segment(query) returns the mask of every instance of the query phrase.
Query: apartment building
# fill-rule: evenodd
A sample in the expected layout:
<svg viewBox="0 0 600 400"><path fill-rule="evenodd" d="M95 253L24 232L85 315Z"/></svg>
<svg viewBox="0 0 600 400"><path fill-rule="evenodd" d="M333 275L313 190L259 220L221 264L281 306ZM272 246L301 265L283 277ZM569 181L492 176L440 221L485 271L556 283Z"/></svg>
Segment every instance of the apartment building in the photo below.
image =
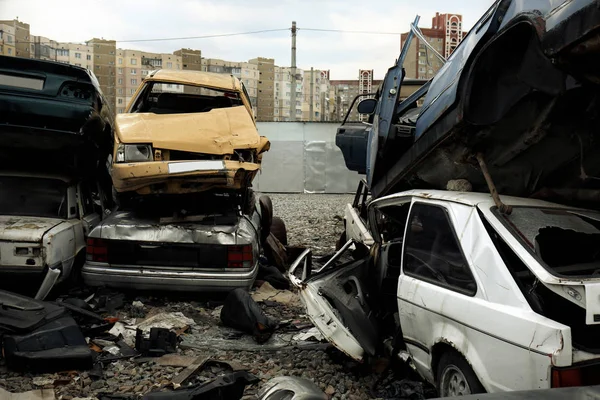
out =
<svg viewBox="0 0 600 400"><path fill-rule="evenodd" d="M8 56L16 56L16 46L15 28L11 21L7 21L11 23L7 23L4 21L0 21L0 54Z"/></svg>
<svg viewBox="0 0 600 400"><path fill-rule="evenodd" d="M449 57L463 39L464 35L462 28L462 15L458 14L441 14L438 12L435 17L432 18L432 28L436 30L441 30L445 33L443 43L443 54L445 58Z"/></svg>
<svg viewBox="0 0 600 400"><path fill-rule="evenodd" d="M249 60L249 63L257 66L259 77L258 75L257 91L258 89L256 106L257 110L257 121L274 121L274 94L275 90L274 80L275 68L274 59L259 57L254 59Z"/></svg>
<svg viewBox="0 0 600 400"><path fill-rule="evenodd" d="M50 61L57 61L57 53L56 51L59 45L59 43L51 39L41 36L37 36L33 35L32 38L32 51L31 53L33 58Z"/></svg>
<svg viewBox="0 0 600 400"><path fill-rule="evenodd" d="M335 110L336 108L335 120L342 121L348 112L355 97L361 94L365 94L375 92L382 81L372 79L373 75L373 70L359 70L359 78L355 80L332 80L331 85L336 87ZM356 112L356 103L347 121L359 122L365 118ZM370 73L370 77L367 84L366 80L365 72Z"/></svg>
<svg viewBox="0 0 600 400"><path fill-rule="evenodd" d="M175 55L181 57L182 69L185 70L190 70L201 71L202 69L201 61L202 59L200 50L194 50L186 48L183 48L172 53Z"/></svg>
<svg viewBox="0 0 600 400"><path fill-rule="evenodd" d="M291 121L291 92L292 78L291 67L281 67L275 66L274 71L274 98L273 121ZM303 84L304 70L297 68L296 71L296 103L295 108L296 116L295 120L302 120L302 102Z"/></svg>
<svg viewBox="0 0 600 400"><path fill-rule="evenodd" d="M462 40L465 34L462 29L462 16L458 14L444 14L436 13L436 16L432 18L432 28L421 28L422 35L432 47L445 58L448 58ZM428 47L417 38L413 38L404 65L407 78L422 79L432 79L442 66L444 62L437 58ZM408 33L401 34L402 44L406 41Z"/></svg>
<svg viewBox="0 0 600 400"><path fill-rule="evenodd" d="M32 52L32 47L33 41L30 32L30 25L17 19L13 20L0 20L0 44L3 48L0 54L29 58L33 57Z"/></svg>
<svg viewBox="0 0 600 400"><path fill-rule="evenodd" d="M93 72L98 80L101 89L108 102L111 109L115 112L116 108L116 90L115 86L116 72L115 60L116 58L116 42L113 40L109 40L94 38L87 42L86 45L92 47L93 57ZM87 60L87 52L86 54L86 62Z"/></svg>
<svg viewBox="0 0 600 400"><path fill-rule="evenodd" d="M70 43L56 43L55 51L55 61L66 63L89 69L89 70L94 71L94 46L86 44Z"/></svg>
<svg viewBox="0 0 600 400"><path fill-rule="evenodd" d="M313 121L329 121L329 88L330 84L329 77L329 71L316 70L312 69L304 71L304 82L302 94L302 121L310 122Z"/></svg>

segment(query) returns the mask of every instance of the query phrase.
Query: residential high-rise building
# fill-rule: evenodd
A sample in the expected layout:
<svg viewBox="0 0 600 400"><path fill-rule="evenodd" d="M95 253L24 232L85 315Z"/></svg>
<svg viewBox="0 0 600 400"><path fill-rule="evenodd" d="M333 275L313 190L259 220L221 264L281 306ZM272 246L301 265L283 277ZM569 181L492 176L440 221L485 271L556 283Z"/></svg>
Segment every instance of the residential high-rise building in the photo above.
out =
<svg viewBox="0 0 600 400"><path fill-rule="evenodd" d="M330 83L328 77L330 71L312 70L304 70L303 88L302 95L302 121L327 121L329 116L329 104L324 100L328 97Z"/></svg>
<svg viewBox="0 0 600 400"><path fill-rule="evenodd" d="M291 101L291 86L292 82L291 67L283 67L275 66L274 81L274 100L273 121L291 121L291 114L292 110ZM304 74L302 69L296 68L296 99L295 110L296 116L295 120L300 121L302 118L302 99L300 95L303 91L303 78Z"/></svg>
<svg viewBox="0 0 600 400"><path fill-rule="evenodd" d="M57 61L57 49L59 45L58 42L48 38L40 36L32 36L33 46L33 50L32 57L38 59L50 61Z"/></svg>
<svg viewBox="0 0 600 400"><path fill-rule="evenodd" d="M448 58L464 37L464 33L462 29L462 16L457 14L444 14L436 13L432 20L432 28L420 28L421 32L429 44L443 57ZM407 78L420 79L432 79L442 66L444 62L437 58L433 53L425 44L415 37L412 41L406 58L404 64ZM407 40L408 33L401 34L402 44Z"/></svg>
<svg viewBox="0 0 600 400"><path fill-rule="evenodd" d="M445 31L443 50L443 54L445 58L449 57L464 37L462 27L462 15L456 14L442 14L436 13L436 16L432 18L432 28Z"/></svg>
<svg viewBox="0 0 600 400"><path fill-rule="evenodd" d="M372 79L373 75L372 70L359 70L359 79L354 80L332 80L331 85L336 87L336 95L335 102L336 114L335 116L337 121L342 121L348 112L355 97L363 94L375 92L382 81ZM357 112L355 104L347 121L354 121L352 122L362 121L364 118ZM364 72L370 73L370 77L363 76L363 79L360 79Z"/></svg>
<svg viewBox="0 0 600 400"><path fill-rule="evenodd" d="M362 100L374 96L367 96L376 91L377 87L373 85L373 81L374 71L372 70L359 70L358 93L366 96L361 96L358 101L362 101ZM359 114L358 117L360 121L365 121L369 118L367 115Z"/></svg>
<svg viewBox="0 0 600 400"><path fill-rule="evenodd" d="M57 43L55 48L56 56L55 60L61 62L85 68L94 71L94 46L89 44L67 43Z"/></svg>
<svg viewBox="0 0 600 400"><path fill-rule="evenodd" d="M248 61L251 64L257 65L259 76L257 87L258 91L257 96L257 120L262 121L274 121L274 71L275 67L274 63L274 59L259 57Z"/></svg>
<svg viewBox="0 0 600 400"><path fill-rule="evenodd" d="M86 45L93 47L93 72L98 80L101 89L113 113L116 111L116 91L115 84L116 74L115 72L116 68L115 64L116 54L116 42L113 40L109 40L94 38L87 42Z"/></svg>
<svg viewBox="0 0 600 400"><path fill-rule="evenodd" d="M6 42L7 48L6 53L1 53L3 54L29 58L33 57L32 53L33 41L30 34L30 25L17 19L13 20L0 20L0 33L3 37L6 30L8 36Z"/></svg>
<svg viewBox="0 0 600 400"><path fill-rule="evenodd" d="M183 48L176 51L173 54L181 57L182 67L183 70L190 70L201 71L202 69L201 61L202 59L200 50L195 50Z"/></svg>
<svg viewBox="0 0 600 400"><path fill-rule="evenodd" d="M16 45L15 29L13 21L0 21L0 54L8 56L16 56L16 50L15 43Z"/></svg>

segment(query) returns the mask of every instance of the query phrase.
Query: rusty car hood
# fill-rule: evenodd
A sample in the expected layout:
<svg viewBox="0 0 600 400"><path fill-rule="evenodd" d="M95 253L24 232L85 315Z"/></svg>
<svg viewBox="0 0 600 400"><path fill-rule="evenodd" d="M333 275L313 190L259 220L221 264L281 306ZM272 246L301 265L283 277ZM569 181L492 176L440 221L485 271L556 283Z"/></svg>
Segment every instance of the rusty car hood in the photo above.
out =
<svg viewBox="0 0 600 400"><path fill-rule="evenodd" d="M121 114L117 116L117 131L120 141L124 143L151 143L153 148L194 152L210 154L232 154L234 149L256 149L260 152L268 148L268 140L260 137L257 130L252 117L244 106L215 109L208 112L180 114L165 114L139 113Z"/></svg>
<svg viewBox="0 0 600 400"><path fill-rule="evenodd" d="M36 217L18 216L0 216L0 241L36 242L41 241L44 234L51 229L63 222L61 219Z"/></svg>

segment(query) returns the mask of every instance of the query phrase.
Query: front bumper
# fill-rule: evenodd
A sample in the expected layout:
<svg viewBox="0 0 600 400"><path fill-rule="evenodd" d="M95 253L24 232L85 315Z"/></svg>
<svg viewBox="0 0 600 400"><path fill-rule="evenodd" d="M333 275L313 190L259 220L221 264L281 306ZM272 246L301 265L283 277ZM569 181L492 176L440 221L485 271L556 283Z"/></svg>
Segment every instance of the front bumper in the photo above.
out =
<svg viewBox="0 0 600 400"><path fill-rule="evenodd" d="M226 160L222 161L160 161L129 163L113 163L112 168L112 178L114 186L117 192L136 191L140 194L163 193L170 193L177 194L189 192L196 192L216 188L240 189L253 180L261 164Z"/></svg>
<svg viewBox="0 0 600 400"><path fill-rule="evenodd" d="M86 262L82 270L83 279L86 285L93 286L106 286L116 288L143 290L188 291L230 291L237 288L251 288L256 278L258 271L258 262L251 270L235 271L176 271L154 267L134 266L111 266L102 263Z"/></svg>

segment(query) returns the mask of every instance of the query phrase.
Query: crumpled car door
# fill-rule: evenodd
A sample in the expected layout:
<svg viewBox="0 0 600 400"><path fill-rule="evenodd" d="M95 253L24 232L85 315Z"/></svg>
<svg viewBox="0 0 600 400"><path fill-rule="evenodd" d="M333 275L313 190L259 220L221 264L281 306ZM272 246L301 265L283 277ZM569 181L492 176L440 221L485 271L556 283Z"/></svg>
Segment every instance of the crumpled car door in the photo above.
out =
<svg viewBox="0 0 600 400"><path fill-rule="evenodd" d="M371 356L375 354L379 341L378 325L375 319L375 315L369 303L369 291L365 282L372 259L365 247L361 244L349 241L325 264L315 271L311 271L311 255L310 250L305 251L292 265L289 271L289 278L293 285L297 287L310 319L328 341L350 357L361 362L367 355ZM300 264L304 267L301 278L295 275ZM364 257L356 257L357 252L364 254ZM348 255L354 249L355 258Z"/></svg>

